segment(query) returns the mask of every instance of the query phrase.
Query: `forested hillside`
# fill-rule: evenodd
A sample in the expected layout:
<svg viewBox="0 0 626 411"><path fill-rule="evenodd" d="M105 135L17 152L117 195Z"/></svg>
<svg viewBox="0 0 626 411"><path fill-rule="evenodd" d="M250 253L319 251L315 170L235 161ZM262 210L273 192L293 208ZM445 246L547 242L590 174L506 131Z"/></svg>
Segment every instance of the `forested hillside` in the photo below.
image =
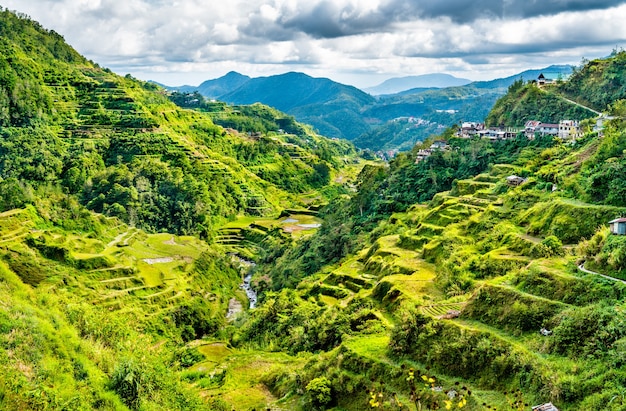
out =
<svg viewBox="0 0 626 411"><path fill-rule="evenodd" d="M358 177L357 191L348 198L339 198L322 212L323 226L313 235L291 245L275 244L257 269L257 287L264 291L261 306L247 315L229 341L236 349L277 350L308 359L306 367L285 366L266 375L265 382L287 407L303 409L427 409L448 408L529 410L531 406L551 402L561 410L621 410L626 404L624 389L626 265L624 255L626 237L609 233L609 222L626 214L624 171L626 124L619 114L624 101L612 100L606 108L615 116L599 131L590 126L582 139L565 141L547 136L496 141L452 138L452 129L442 135L450 146L416 162L418 151L430 147L430 141L396 157L388 166L366 166ZM538 117L540 104L525 104L524 94L537 92L520 82L495 107L514 101L520 118ZM624 56L619 53L606 61L589 62L596 67L611 67Z"/></svg>
<svg viewBox="0 0 626 411"><path fill-rule="evenodd" d="M0 170L5 190L35 190L45 182L60 181L64 190L74 195L89 209L112 216L150 230L166 229L179 233L201 233L210 226L242 212L262 214L275 212L281 208L281 201L293 193L299 193L328 184L333 169L340 164L339 157L355 152L348 144L321 139L306 129L296 126L293 118L266 108L265 116L298 132L299 141L291 141L287 132L280 133L263 127L256 113L229 113L224 106L216 108L222 123L234 131L227 131L214 123L208 115L178 108L152 84L138 81L128 76L122 78L83 59L55 33L49 33L29 20L4 11L2 29L10 34L2 37L0 116L3 125ZM263 152L262 166L252 163L253 152ZM251 139L246 133L262 133L263 138ZM297 146L305 139L309 139L308 147Z"/></svg>
<svg viewBox="0 0 626 411"><path fill-rule="evenodd" d="M345 184L359 163L354 147L347 142L323 138L285 114L261 105L234 107L190 100L129 76L121 77L81 56L58 35L26 17L0 8L0 346L0 410L171 409L214 409L213 400L205 399L187 368L204 357L196 345L204 335L223 339L226 324L249 303L239 285L247 272L245 262L234 256L228 236L219 231L225 223L263 217L269 223L279 222L280 213L309 212L348 190ZM250 228L237 231L241 237L255 238L257 231ZM297 227L304 235L314 227ZM275 234L283 242L287 234Z"/></svg>
<svg viewBox="0 0 626 411"><path fill-rule="evenodd" d="M168 93L151 83L117 75L81 57L57 35L25 17L4 10L0 14L0 257L0 409L13 410L314 410L415 409L530 410L531 406L551 402L561 410L623 410L626 406L626 236L609 232L626 214L626 104L621 91L623 51L576 69L571 81L538 90L534 84L514 83L490 115L496 125L511 126L535 116L584 115L560 104L565 97L611 115L596 124L593 112L576 139L522 136L500 141L455 138L453 129L425 141L387 163L360 160L348 142L323 138L290 116L261 104L237 105L208 101L196 93Z"/></svg>

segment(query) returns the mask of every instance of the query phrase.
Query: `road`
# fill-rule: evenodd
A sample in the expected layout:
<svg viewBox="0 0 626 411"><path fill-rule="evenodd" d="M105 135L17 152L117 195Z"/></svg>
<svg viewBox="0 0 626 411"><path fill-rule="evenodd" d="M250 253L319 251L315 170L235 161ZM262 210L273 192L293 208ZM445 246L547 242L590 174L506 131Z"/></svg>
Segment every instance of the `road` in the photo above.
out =
<svg viewBox="0 0 626 411"><path fill-rule="evenodd" d="M578 266L579 270L583 272L588 274L597 275L612 281L620 282L626 285L626 281L602 274L589 270L584 267L584 263L583 263Z"/></svg>

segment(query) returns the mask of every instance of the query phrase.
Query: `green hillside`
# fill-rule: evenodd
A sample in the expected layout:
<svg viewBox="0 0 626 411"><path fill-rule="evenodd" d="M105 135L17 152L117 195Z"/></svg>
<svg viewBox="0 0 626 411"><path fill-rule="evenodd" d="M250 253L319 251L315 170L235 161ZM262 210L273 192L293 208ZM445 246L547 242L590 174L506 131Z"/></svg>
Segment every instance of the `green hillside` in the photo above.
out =
<svg viewBox="0 0 626 411"><path fill-rule="evenodd" d="M519 127L523 127L527 121L535 120L546 123L557 123L561 120L570 119L580 120L597 117L597 113L578 105L574 104L571 100L564 98L559 91L559 87L548 87L540 88L536 84L519 81L510 86L509 93L497 102L485 120L486 124L493 126L502 126L507 125Z"/></svg>
<svg viewBox="0 0 626 411"><path fill-rule="evenodd" d="M434 142L430 138L386 164L359 159L350 143L321 137L291 116L261 104L235 105L207 101L196 93L167 93L156 85L117 75L81 57L59 37L26 17L0 12L0 68L0 410L319 410L414 409L525 410L550 401L562 411L625 409L626 400L626 236L610 234L608 222L626 214L626 126L619 84L623 52L575 69L576 95L568 82L537 91L534 85L514 84L489 116L509 127L547 107L561 115L566 106L535 104L543 94L597 105L595 85L615 84L602 108L612 115L599 130L589 127L576 142L542 137L496 141L454 138L452 128L437 136L449 145L416 162L417 154Z"/></svg>
<svg viewBox="0 0 626 411"><path fill-rule="evenodd" d="M255 275L258 290L264 290L261 306L247 315L229 340L234 348L279 352L306 359L306 365L296 373L291 365L268 371L264 379L271 392L283 399L274 406L292 409L431 409L451 407L473 409L530 409L531 405L553 402L561 410L620 410L625 406L624 387L626 270L623 237L608 234L608 221L626 213L626 198L624 194L625 126L623 119L616 118L606 123L601 139L593 130L573 144L548 138L521 138L496 142L456 139L444 133L450 147L415 163L416 150L430 146L429 142L397 157L388 167L373 165L364 168L357 179L357 191L349 197L338 199L318 215L324 221L318 232L288 247L275 242ZM519 116L536 115L535 106L518 102ZM523 84L512 87L503 101L516 101ZM506 179L513 174L526 179L522 185L510 185ZM458 394L451 400L445 394L453 389ZM624 103L615 100L610 107L619 108ZM590 274L577 267L595 271Z"/></svg>
<svg viewBox="0 0 626 411"><path fill-rule="evenodd" d="M221 120L231 131L217 125L208 114L177 108L154 84L137 81L129 76L120 77L81 58L55 34L49 33L26 18L20 18L4 11L2 28L13 33L3 38L0 111L3 124L2 133L0 173L9 191L18 179L21 191L35 189L49 182L60 182L63 189L77 197L90 210L121 218L125 221L149 230L165 229L179 233L206 233L208 228L240 213L273 214L295 201L297 194L316 189L328 183L345 156L354 155L354 149L346 143L322 139L275 110L265 109L264 117L284 125L282 134L263 126L259 109L242 118L241 113L229 113L226 107L217 108ZM260 133L264 138L252 139L246 132ZM293 129L299 133L294 141L289 134ZM308 147L297 145L308 138ZM10 40L17 35L20 41Z"/></svg>
<svg viewBox="0 0 626 411"><path fill-rule="evenodd" d="M250 248L260 235L284 242L310 235L318 226L313 211L349 189L348 184L361 167L354 148L347 142L323 138L285 114L261 105L240 107L188 105L153 84L119 76L81 57L57 35L24 16L0 9L0 267L0 410L38 410L217 409L222 402L204 395L213 382L195 383L199 373L188 368L204 357L207 347L228 337L225 327L249 304L245 293L239 287L249 268L239 256L258 259L264 255L263 247ZM227 224L240 224L235 238L248 239L250 247L240 248L229 238ZM283 215L301 219L301 225L281 223Z"/></svg>

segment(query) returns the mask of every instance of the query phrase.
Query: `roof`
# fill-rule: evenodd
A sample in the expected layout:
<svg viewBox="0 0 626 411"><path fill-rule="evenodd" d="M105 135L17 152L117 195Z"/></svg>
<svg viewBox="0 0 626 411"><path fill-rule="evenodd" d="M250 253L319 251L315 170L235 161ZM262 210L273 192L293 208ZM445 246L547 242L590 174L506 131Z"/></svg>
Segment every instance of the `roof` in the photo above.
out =
<svg viewBox="0 0 626 411"><path fill-rule="evenodd" d="M609 224L616 223L626 223L626 218L622 217L623 218L618 218L609 222Z"/></svg>
<svg viewBox="0 0 626 411"><path fill-rule="evenodd" d="M522 177L511 175L506 178L507 183L513 185L519 185L525 182L527 180Z"/></svg>
<svg viewBox="0 0 626 411"><path fill-rule="evenodd" d="M532 408L533 411L559 411L551 402L540 405L534 406Z"/></svg>

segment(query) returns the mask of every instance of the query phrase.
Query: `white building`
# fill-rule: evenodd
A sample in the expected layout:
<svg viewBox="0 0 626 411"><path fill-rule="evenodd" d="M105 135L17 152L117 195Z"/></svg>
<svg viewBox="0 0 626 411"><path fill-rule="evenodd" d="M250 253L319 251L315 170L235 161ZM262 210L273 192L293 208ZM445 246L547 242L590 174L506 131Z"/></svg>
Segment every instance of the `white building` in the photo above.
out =
<svg viewBox="0 0 626 411"><path fill-rule="evenodd" d="M582 136L580 126L578 121L572 120L561 120L559 123L558 136L562 139L566 140L567 139L576 139Z"/></svg>

